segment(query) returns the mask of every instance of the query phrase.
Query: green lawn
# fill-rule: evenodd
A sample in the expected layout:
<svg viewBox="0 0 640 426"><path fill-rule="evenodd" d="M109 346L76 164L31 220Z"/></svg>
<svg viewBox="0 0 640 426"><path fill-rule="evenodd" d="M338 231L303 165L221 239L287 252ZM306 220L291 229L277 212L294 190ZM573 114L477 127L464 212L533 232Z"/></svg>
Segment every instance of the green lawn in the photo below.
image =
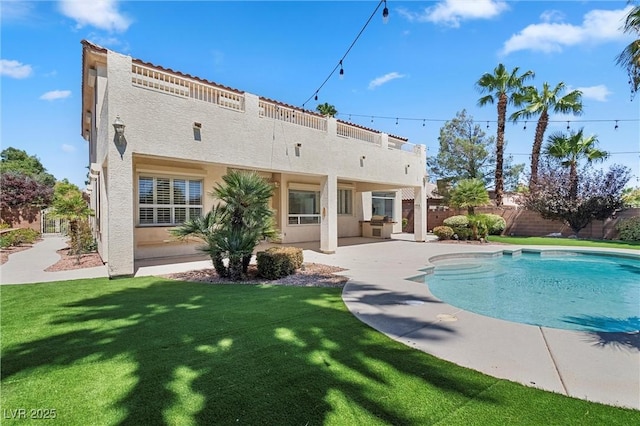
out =
<svg viewBox="0 0 640 426"><path fill-rule="evenodd" d="M616 248L640 250L640 241L594 240L563 238L545 237L522 237L500 236L489 236L489 242L494 242L523 245L545 245L556 246L579 247Z"/></svg>
<svg viewBox="0 0 640 426"><path fill-rule="evenodd" d="M445 362L396 342L366 326L349 313L342 301L340 289L186 283L151 277L113 280L99 279L1 287L1 381L2 424L28 424L24 420L10 421L12 409L56 410L56 424L73 425L229 424L308 425L328 424L347 425L369 424L466 425L525 424L627 425L640 424L640 411L621 409L557 395L497 379Z"/></svg>

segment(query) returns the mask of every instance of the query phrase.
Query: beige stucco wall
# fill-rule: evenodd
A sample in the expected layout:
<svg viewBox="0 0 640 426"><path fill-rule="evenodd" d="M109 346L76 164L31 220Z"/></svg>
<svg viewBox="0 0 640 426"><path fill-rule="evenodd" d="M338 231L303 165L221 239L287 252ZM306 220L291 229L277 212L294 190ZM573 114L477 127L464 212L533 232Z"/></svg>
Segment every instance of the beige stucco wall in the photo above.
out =
<svg viewBox="0 0 640 426"><path fill-rule="evenodd" d="M259 113L259 97L244 93L245 111L237 111L214 104L133 86L131 80L132 61L130 57L109 51L107 55L107 66L97 71L94 117L97 123L90 143L95 143L96 169L100 170L100 179L94 179L95 186L101 185L101 221L98 244L112 276L134 273L134 259L194 253L195 244L173 241L167 227L139 226L137 222L137 178L141 172L157 175L201 176L204 182L204 211L209 210L215 201L206 194L230 167L261 171L278 185L272 201L284 242L316 241L322 238L329 250L337 245L337 237L360 236L360 221L369 219L371 200L369 191L421 186L423 181L425 166L425 150L421 145L407 150L389 149L387 135L381 134L381 145L336 135L336 119L327 118L327 131L313 129L287 122L261 117ZM323 217L320 225L288 225L288 188L297 185L310 185L322 192ZM335 211L335 190L346 186L353 189L353 215L337 215ZM125 124L125 146L118 146L112 124L118 116ZM194 136L195 122L201 124L199 141ZM401 202L398 194L396 218L401 218ZM393 232L401 232L399 223Z"/></svg>

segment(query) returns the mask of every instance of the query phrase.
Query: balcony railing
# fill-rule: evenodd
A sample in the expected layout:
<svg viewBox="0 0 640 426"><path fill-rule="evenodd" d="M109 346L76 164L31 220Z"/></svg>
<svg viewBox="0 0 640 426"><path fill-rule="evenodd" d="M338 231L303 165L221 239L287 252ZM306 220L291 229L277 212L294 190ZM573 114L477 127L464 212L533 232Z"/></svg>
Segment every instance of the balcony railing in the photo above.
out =
<svg viewBox="0 0 640 426"><path fill-rule="evenodd" d="M132 83L134 86L141 87L181 97L190 98L218 105L235 110L244 111L244 95L220 88L212 85L206 84L190 79L181 77L152 68L134 63L132 66Z"/></svg>
<svg viewBox="0 0 640 426"><path fill-rule="evenodd" d="M378 145L381 145L381 136L379 132L376 132L359 127L354 126L341 122L337 122L337 134L340 136L356 139L364 141Z"/></svg>
<svg viewBox="0 0 640 426"><path fill-rule="evenodd" d="M301 111L285 107L281 105L263 100L259 100L259 115L262 117L284 121L310 128L323 131L327 131L327 122L325 118L314 115L301 112Z"/></svg>
<svg viewBox="0 0 640 426"><path fill-rule="evenodd" d="M217 105L241 112L245 112L245 98L244 94L206 83L149 66L138 63L132 63L132 85L151 90L180 97L193 99ZM298 109L287 107L281 104L262 99L258 101L259 116L262 117L277 120L325 132L328 130L327 119L319 115L306 113ZM382 147L382 136L381 132L354 125L337 120L337 135L343 137L367 142ZM389 134L387 148L401 150L406 146L413 147L413 152L419 153L419 147L408 143L403 139Z"/></svg>

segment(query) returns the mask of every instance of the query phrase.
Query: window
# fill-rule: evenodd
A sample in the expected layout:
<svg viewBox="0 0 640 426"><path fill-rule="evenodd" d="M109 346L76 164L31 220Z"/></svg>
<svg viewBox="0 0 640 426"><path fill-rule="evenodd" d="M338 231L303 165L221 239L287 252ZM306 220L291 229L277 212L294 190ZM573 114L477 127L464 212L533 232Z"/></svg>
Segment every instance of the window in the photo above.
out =
<svg viewBox="0 0 640 426"><path fill-rule="evenodd" d="M395 192L372 192L372 215L383 216L387 216L393 220L394 216L394 212Z"/></svg>
<svg viewBox="0 0 640 426"><path fill-rule="evenodd" d="M139 225L172 225L179 224L202 215L202 200L203 184L201 180L192 180L180 178L175 178L140 176L138 182Z"/></svg>
<svg viewBox="0 0 640 426"><path fill-rule="evenodd" d="M291 225L314 224L320 224L320 192L316 191L293 190L289 189L289 206L288 223Z"/></svg>
<svg viewBox="0 0 640 426"><path fill-rule="evenodd" d="M338 193L337 212L340 215L353 215L352 189L338 189Z"/></svg>

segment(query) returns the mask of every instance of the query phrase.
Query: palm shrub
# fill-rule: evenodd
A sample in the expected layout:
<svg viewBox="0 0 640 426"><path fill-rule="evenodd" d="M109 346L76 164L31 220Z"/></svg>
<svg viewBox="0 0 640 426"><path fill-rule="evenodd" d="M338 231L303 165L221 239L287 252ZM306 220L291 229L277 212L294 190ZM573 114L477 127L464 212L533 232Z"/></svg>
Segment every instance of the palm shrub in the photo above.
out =
<svg viewBox="0 0 640 426"><path fill-rule="evenodd" d="M451 193L449 204L456 208L466 208L469 215L473 215L475 212L475 207L479 207L487 205L490 201L488 193L482 180L475 178L471 179L464 179L458 182L456 186Z"/></svg>
<svg viewBox="0 0 640 426"><path fill-rule="evenodd" d="M94 240L88 221L89 217L95 214L88 204L79 188L75 185L64 180L57 183L54 189L54 196L52 204L53 212L53 216L68 221L68 228L67 233L70 238L71 253L77 255L77 263L80 263L81 254L90 250L95 247Z"/></svg>
<svg viewBox="0 0 640 426"><path fill-rule="evenodd" d="M272 239L276 237L276 233L272 211L269 207L269 200L272 195L272 185L255 172L239 171L231 171L223 177L223 182L216 184L211 193L219 202L203 217L190 220L172 230L172 234L179 238L196 237L203 241L205 245L200 249L209 254L217 273L222 277L227 277L233 280L241 280L246 274L253 251L261 240L267 238ZM229 261L224 264L225 257Z"/></svg>
<svg viewBox="0 0 640 426"><path fill-rule="evenodd" d="M487 215L479 214L481 215L469 215L468 218L469 222L469 226L471 230L471 235L473 240L486 239L489 231L490 220Z"/></svg>

